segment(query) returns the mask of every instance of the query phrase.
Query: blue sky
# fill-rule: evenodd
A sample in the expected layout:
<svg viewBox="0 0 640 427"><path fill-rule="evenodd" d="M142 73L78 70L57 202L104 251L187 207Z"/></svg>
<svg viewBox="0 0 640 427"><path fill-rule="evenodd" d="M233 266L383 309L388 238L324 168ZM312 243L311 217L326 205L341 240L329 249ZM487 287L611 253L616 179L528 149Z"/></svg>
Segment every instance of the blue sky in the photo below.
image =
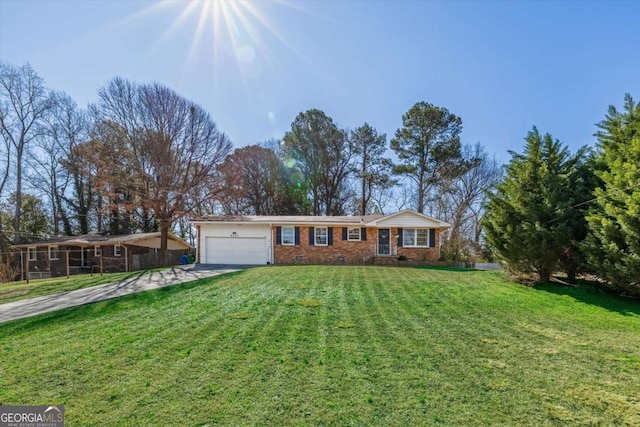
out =
<svg viewBox="0 0 640 427"><path fill-rule="evenodd" d="M203 106L238 147L282 136L298 113L313 108L321 109L342 127L354 128L367 122L391 138L405 113L415 102L423 100L448 109L463 119L463 142L484 144L489 152L506 162L509 150L522 150L524 136L534 125L574 148L594 144L595 123L603 119L609 104L621 106L626 92L640 99L640 1L498 2L380 1L229 2L79 1L0 0L0 59L16 64L30 62L51 88L68 92L81 106L96 100L96 90L116 75L142 82L159 81Z"/></svg>

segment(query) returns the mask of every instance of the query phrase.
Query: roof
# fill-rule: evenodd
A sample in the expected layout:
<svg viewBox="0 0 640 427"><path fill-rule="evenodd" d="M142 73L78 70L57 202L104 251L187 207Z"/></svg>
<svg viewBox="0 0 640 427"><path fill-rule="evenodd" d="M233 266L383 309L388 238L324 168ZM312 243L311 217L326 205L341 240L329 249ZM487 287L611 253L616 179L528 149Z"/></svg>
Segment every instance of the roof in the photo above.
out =
<svg viewBox="0 0 640 427"><path fill-rule="evenodd" d="M142 240L160 238L161 232L150 232L148 233L138 233L122 235L87 234L76 236L58 236L26 244L14 245L18 248L24 248L29 247L61 244L73 246L94 246L97 244L103 245L124 244L129 244L133 245ZM174 240L182 242L189 246L186 242L171 233L168 233L169 240Z"/></svg>
<svg viewBox="0 0 640 427"><path fill-rule="evenodd" d="M343 224L347 225L352 224L363 224L382 217L385 215L346 216L229 216L231 215L213 216L204 216L191 220L192 223L206 223L215 222L238 223L281 224Z"/></svg>
<svg viewBox="0 0 640 427"><path fill-rule="evenodd" d="M367 225L380 227L397 226L401 227L404 226L426 226L438 228L449 228L452 224L410 209L406 209L399 212L382 217L372 221Z"/></svg>
<svg viewBox="0 0 640 427"><path fill-rule="evenodd" d="M229 223L233 224L248 223L278 225L305 224L312 225L344 225L381 226L384 221L391 220L403 215L410 215L416 217L432 226L446 228L451 227L448 223L417 212L409 209L407 209L396 213L388 215L377 214L373 215L357 216L255 216L233 215L208 215L195 218L190 221L193 224ZM390 221L388 224L393 225Z"/></svg>

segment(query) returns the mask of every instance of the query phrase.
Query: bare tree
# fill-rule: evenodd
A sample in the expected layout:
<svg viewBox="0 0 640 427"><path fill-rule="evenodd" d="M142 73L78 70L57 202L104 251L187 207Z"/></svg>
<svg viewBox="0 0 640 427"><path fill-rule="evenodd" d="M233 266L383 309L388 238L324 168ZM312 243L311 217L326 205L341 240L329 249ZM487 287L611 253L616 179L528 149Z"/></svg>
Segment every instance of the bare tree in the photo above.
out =
<svg viewBox="0 0 640 427"><path fill-rule="evenodd" d="M484 213L484 206L490 192L501 179L503 172L502 167L496 159L490 157L481 144L477 143L473 145L466 144L462 147L461 154L466 164L471 165L464 174L449 182L443 187L439 205L439 216L451 223L451 228L445 242L443 253L448 257L455 261L470 255L478 249L482 232L482 217Z"/></svg>
<svg viewBox="0 0 640 427"><path fill-rule="evenodd" d="M72 152L76 146L85 141L88 137L87 133L88 123L85 112L80 108L70 96L62 92L53 92L52 97L52 107L44 116L39 128L39 137L36 141L27 162L31 166L30 181L33 186L43 192L49 200L55 234L60 234L60 223L65 235L73 234L73 229L66 202L69 197L67 193L70 183L76 189L78 177L73 171L79 166L67 167L73 158Z"/></svg>
<svg viewBox="0 0 640 427"><path fill-rule="evenodd" d="M240 199L244 199L248 212L238 212L241 213L249 213L257 215L278 215L285 201L284 193L285 187L280 170L280 161L274 152L267 148L254 145L237 149L229 156L225 160L220 169L225 181L225 192L231 191L230 196Z"/></svg>
<svg viewBox="0 0 640 427"><path fill-rule="evenodd" d="M5 143L5 148L9 147L15 150L13 157L15 168L15 195L16 199L14 221L15 242L19 243L21 239L21 209L22 201L24 156L27 148L38 135L38 123L52 106L52 100L43 80L33 69L29 64L19 67L0 61L0 133ZM4 187L6 180L5 174L0 188Z"/></svg>
<svg viewBox="0 0 640 427"><path fill-rule="evenodd" d="M220 132L208 113L198 105L185 99L170 89L158 83L139 85L117 77L99 91L99 103L93 108L98 118L115 122L124 129L127 142L132 152L132 164L128 165L132 177L137 183L136 190L140 201L144 201L144 207L152 211L159 224L161 233L161 249L167 249L168 231L176 220L191 212L195 208L187 203L192 187L200 187L202 199L213 198L220 189L215 186L201 188L208 184L217 167L231 151L231 144L226 135Z"/></svg>

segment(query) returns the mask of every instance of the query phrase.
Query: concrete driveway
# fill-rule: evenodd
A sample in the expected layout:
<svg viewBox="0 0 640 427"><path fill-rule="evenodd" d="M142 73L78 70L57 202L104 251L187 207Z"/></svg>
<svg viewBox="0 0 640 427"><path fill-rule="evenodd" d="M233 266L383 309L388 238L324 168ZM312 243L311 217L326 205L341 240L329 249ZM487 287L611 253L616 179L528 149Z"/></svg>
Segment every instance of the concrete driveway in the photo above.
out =
<svg viewBox="0 0 640 427"><path fill-rule="evenodd" d="M154 272L118 282L33 298L4 304L0 304L0 323L58 310L92 303L135 293L164 287L237 271L247 266L199 265L186 265L172 268L158 272Z"/></svg>

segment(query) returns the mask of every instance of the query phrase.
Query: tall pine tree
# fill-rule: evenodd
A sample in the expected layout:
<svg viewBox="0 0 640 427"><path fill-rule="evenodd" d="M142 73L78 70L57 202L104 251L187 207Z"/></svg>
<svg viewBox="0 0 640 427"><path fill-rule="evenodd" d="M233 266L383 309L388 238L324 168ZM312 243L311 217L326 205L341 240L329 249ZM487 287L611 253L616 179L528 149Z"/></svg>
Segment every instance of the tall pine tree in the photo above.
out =
<svg viewBox="0 0 640 427"><path fill-rule="evenodd" d="M575 233L575 222L583 214L573 206L584 201L586 195L577 189L578 169L585 155L586 149L581 149L574 156L557 140L547 133L543 137L534 126L526 138L526 146L523 154L511 152L512 158L506 168L506 177L497 187L496 193L490 196L484 221L487 241L494 249L498 258L504 261L508 269L516 273L537 273L540 282L548 282L553 272L566 268L560 260L568 261L567 254L577 250L579 236Z"/></svg>
<svg viewBox="0 0 640 427"><path fill-rule="evenodd" d="M596 135L598 139L598 159L603 168L597 172L602 182L602 187L596 189L596 201L594 209L588 219L591 231L586 244L588 261L596 273L617 290L636 296L640 296L640 104L635 103L629 93L625 97L624 111L620 112L614 106L610 106L606 118L598 124L599 130Z"/></svg>
<svg viewBox="0 0 640 427"><path fill-rule="evenodd" d="M445 108L436 106L423 101L415 104L402 117L403 127L396 131L395 136L391 141L390 146L398 157L399 161L393 168L393 173L408 177L415 184L416 194L416 210L422 214L428 209L428 205L440 197L439 190L443 184L462 175L468 168L461 156L461 147L460 134L462 130L462 120Z"/></svg>
<svg viewBox="0 0 640 427"><path fill-rule="evenodd" d="M389 188L395 185L395 181L391 179L389 173L392 167L392 162L385 156L386 148L386 134L379 134L376 129L366 123L350 132L350 140L354 155L353 161L354 171L356 178L359 182L360 192L359 215L366 215L373 212L374 210L370 203L373 191L377 188Z"/></svg>

